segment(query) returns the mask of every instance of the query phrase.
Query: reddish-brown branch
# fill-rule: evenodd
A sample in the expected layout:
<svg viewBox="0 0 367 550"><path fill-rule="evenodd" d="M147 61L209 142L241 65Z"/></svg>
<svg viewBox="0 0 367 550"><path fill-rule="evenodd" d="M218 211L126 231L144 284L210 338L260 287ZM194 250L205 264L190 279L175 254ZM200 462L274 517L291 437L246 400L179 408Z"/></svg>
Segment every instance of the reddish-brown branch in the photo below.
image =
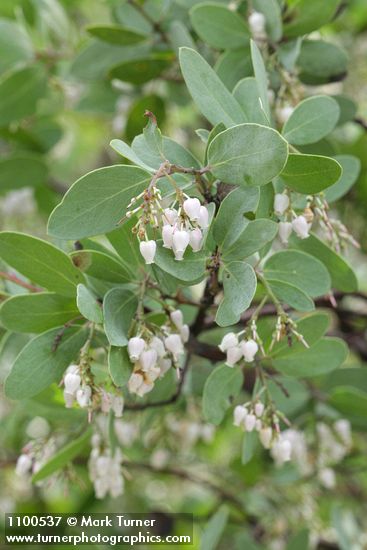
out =
<svg viewBox="0 0 367 550"><path fill-rule="evenodd" d="M17 285L27 289L31 291L32 292L42 292L43 290L42 288L38 287L35 286L22 280L15 275L10 273L0 271L0 278L10 281L16 284Z"/></svg>

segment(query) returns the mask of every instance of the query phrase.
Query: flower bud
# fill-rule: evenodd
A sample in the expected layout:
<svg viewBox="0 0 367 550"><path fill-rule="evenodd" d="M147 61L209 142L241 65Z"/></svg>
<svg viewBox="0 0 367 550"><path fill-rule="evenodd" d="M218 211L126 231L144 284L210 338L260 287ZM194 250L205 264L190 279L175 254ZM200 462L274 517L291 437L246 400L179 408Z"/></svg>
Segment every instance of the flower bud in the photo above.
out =
<svg viewBox="0 0 367 550"><path fill-rule="evenodd" d="M23 476L30 472L32 465L32 460L30 456L26 454L22 454L18 457L15 469L15 471L18 476Z"/></svg>
<svg viewBox="0 0 367 550"><path fill-rule="evenodd" d="M142 352L139 360L143 371L147 372L151 369L155 367L158 357L157 351L156 350L152 348Z"/></svg>
<svg viewBox="0 0 367 550"><path fill-rule="evenodd" d="M134 362L138 360L145 346L145 340L139 337L134 337L129 339L128 344L128 351L129 357L132 362Z"/></svg>
<svg viewBox="0 0 367 550"><path fill-rule="evenodd" d="M241 347L244 358L246 362L252 362L254 359L254 357L258 350L258 344L253 340L252 339L245 341L241 342Z"/></svg>
<svg viewBox="0 0 367 550"><path fill-rule="evenodd" d="M280 437L274 444L272 448L271 453L275 461L280 465L284 464L283 463L291 460L291 456L292 446L290 440Z"/></svg>
<svg viewBox="0 0 367 550"><path fill-rule="evenodd" d="M242 405L239 405L235 407L233 414L233 424L238 427L241 425L245 418L248 412L246 408Z"/></svg>
<svg viewBox="0 0 367 550"><path fill-rule="evenodd" d="M295 232L299 238L304 239L308 237L309 237L309 232L310 228L305 217L301 215L297 217L292 221L292 227Z"/></svg>
<svg viewBox="0 0 367 550"><path fill-rule="evenodd" d="M334 470L331 468L324 468L319 471L318 476L320 483L327 489L332 489L335 487L336 483L336 478Z"/></svg>
<svg viewBox="0 0 367 550"><path fill-rule="evenodd" d="M230 347L234 347L238 345L238 338L236 334L232 332L228 332L223 338L220 345L219 344L219 348L222 352L226 352Z"/></svg>
<svg viewBox="0 0 367 550"><path fill-rule="evenodd" d="M173 324L179 329L181 329L183 325L183 315L181 310L176 310L170 313L170 318Z"/></svg>
<svg viewBox="0 0 367 550"><path fill-rule="evenodd" d="M254 36L259 36L263 34L265 30L265 26L266 22L265 16L261 13L256 11L253 11L248 18L248 22L251 32Z"/></svg>
<svg viewBox="0 0 367 550"><path fill-rule="evenodd" d="M176 210L174 209L166 208L162 216L163 224L166 224L173 225L176 223L178 216L178 214Z"/></svg>
<svg viewBox="0 0 367 550"><path fill-rule="evenodd" d="M172 248L173 240L174 227L168 224L163 226L162 231L163 247L168 248Z"/></svg>
<svg viewBox="0 0 367 550"><path fill-rule="evenodd" d="M256 423L256 416L251 413L249 414L247 414L244 420L244 422L245 430L248 432L252 432L255 427Z"/></svg>
<svg viewBox="0 0 367 550"><path fill-rule="evenodd" d="M279 122L283 124L288 120L292 113L293 113L294 109L292 106L288 105L285 106L281 108L277 111L277 115Z"/></svg>
<svg viewBox="0 0 367 550"><path fill-rule="evenodd" d="M226 353L227 355L225 364L230 367L233 367L242 357L242 352L240 346L235 346L237 347L232 347L228 348Z"/></svg>
<svg viewBox="0 0 367 550"><path fill-rule="evenodd" d="M183 204L183 208L185 212L192 222L193 221L197 221L199 218L201 205L199 199L195 198L189 198L185 200Z"/></svg>
<svg viewBox="0 0 367 550"><path fill-rule="evenodd" d="M279 222L278 227L278 232L280 240L283 244L287 244L290 236L292 232L292 223L288 222Z"/></svg>
<svg viewBox="0 0 367 550"><path fill-rule="evenodd" d="M191 231L190 232L190 245L193 251L197 252L201 250L203 236L201 231L198 227Z"/></svg>
<svg viewBox="0 0 367 550"><path fill-rule="evenodd" d="M75 394L78 389L79 389L81 382L81 378L79 374L77 374L67 373L64 378L64 382L65 392L71 394Z"/></svg>
<svg viewBox="0 0 367 550"><path fill-rule="evenodd" d="M208 227L209 223L209 214L208 210L205 206L201 206L200 209L198 223L202 229L206 229Z"/></svg>
<svg viewBox="0 0 367 550"><path fill-rule="evenodd" d="M254 410L257 417L261 417L264 411L264 404L261 402L257 402L255 405Z"/></svg>
<svg viewBox="0 0 367 550"><path fill-rule="evenodd" d="M270 448L273 435L273 432L271 427L267 426L262 428L259 433L259 437L260 441L265 449L269 449Z"/></svg>
<svg viewBox="0 0 367 550"><path fill-rule="evenodd" d="M92 392L92 391L90 387L91 386L85 385L76 392L76 399L78 403L81 408L85 408L89 406Z"/></svg>
<svg viewBox="0 0 367 550"><path fill-rule="evenodd" d="M175 255L175 259L179 261L183 259L183 256L186 249L189 243L190 239L189 233L187 231L183 230L179 230L174 232L173 237L173 248Z"/></svg>
<svg viewBox="0 0 367 550"><path fill-rule="evenodd" d="M154 259L156 252L156 243L153 239L148 241L141 241L139 246L141 254L142 255L144 259L146 264L150 264L154 263Z"/></svg>
<svg viewBox="0 0 367 550"><path fill-rule="evenodd" d="M274 212L279 216L283 215L289 206L290 201L288 195L287 195L283 193L281 194L277 193L275 196L274 201Z"/></svg>

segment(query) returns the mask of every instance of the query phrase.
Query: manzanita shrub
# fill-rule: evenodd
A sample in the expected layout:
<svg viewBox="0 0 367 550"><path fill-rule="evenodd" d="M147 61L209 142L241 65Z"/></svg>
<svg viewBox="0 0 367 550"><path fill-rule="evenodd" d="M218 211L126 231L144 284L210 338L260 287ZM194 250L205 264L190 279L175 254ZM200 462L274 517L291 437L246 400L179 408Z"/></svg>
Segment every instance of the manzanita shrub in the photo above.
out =
<svg viewBox="0 0 367 550"><path fill-rule="evenodd" d="M127 2L118 10L119 24L92 26L88 31L99 40L75 62L81 72L88 70L87 58L105 49L98 68L113 62L110 77L137 85L157 77L183 81L203 119L203 128L192 128L192 147L186 148L173 137L162 135L154 102L146 114L146 128L129 143L114 138L109 145L119 156L116 164L89 172L73 184L49 217L47 241L20 232L0 232L0 257L5 266L0 321L6 332L27 334L4 385L9 400L21 400L41 417L53 408L53 419L65 419L64 429L55 433L37 417L15 467L18 474L41 486L56 478L68 479L75 458L87 468L97 498L120 497L139 467L152 470L152 479L176 465L179 448L223 438L233 421L238 460L233 477L218 472L208 486L229 505L218 509L202 535L202 549L215 548L231 517L240 518L261 545L280 537L283 541L303 523L312 533L310 544L330 535L315 513L313 495L299 494L303 508L277 529L267 522L259 494L237 486L236 476L251 485L260 456L269 470L272 460L276 467L270 494L276 504L276 484L315 480L313 491L331 490L337 486L337 465L353 451L349 409L357 426L367 401L366 392L348 386L348 371L340 369L349 356L345 340L331 335L332 319L325 309L335 305L341 295L357 292L357 276L343 256L347 248L360 246L339 218L334 203L347 193L359 175L359 160L350 155L325 156L325 138L354 117L353 103L347 98L322 94L316 86L342 78L347 66L347 56L339 47L308 34L330 21L338 11L339 0L286 2L255 0L251 2L186 2L172 4L182 18L156 17L151 2ZM200 484L202 465L213 466L204 451L196 468L193 462L187 472L173 468L171 472ZM308 548L308 534L301 531L288 548ZM132 56L122 62L118 52L127 45ZM246 532L238 533L238 544L250 544ZM223 49L214 71L210 62ZM352 548L363 548L362 534ZM334 525L342 512L334 509ZM152 49L147 37L158 39ZM178 51L180 75L174 58ZM144 465L136 458L145 453Z"/></svg>

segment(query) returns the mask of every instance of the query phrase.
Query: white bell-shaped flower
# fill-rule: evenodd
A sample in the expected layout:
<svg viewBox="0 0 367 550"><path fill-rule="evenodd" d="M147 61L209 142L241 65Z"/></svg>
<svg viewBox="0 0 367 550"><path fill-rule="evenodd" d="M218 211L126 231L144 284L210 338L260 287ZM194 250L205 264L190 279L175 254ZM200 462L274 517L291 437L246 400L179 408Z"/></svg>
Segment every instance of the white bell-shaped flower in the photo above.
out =
<svg viewBox="0 0 367 550"><path fill-rule="evenodd" d="M273 445L271 450L271 454L274 459L279 466L286 462L291 460L291 456L292 446L290 441L280 436L277 441Z"/></svg>
<svg viewBox="0 0 367 550"><path fill-rule="evenodd" d="M112 394L111 394L104 391L102 392L101 401L101 411L105 413L109 413L112 403L112 398L113 398Z"/></svg>
<svg viewBox="0 0 367 550"><path fill-rule="evenodd" d="M183 320L183 315L181 310L174 310L174 311L170 313L170 318L174 325L179 329L181 329L183 325L184 319Z"/></svg>
<svg viewBox="0 0 367 550"><path fill-rule="evenodd" d="M65 392L71 394L75 394L78 389L79 389L81 382L81 378L79 374L67 373L64 378L64 382Z"/></svg>
<svg viewBox="0 0 367 550"><path fill-rule="evenodd" d="M263 403L261 402L257 402L255 405L254 410L257 417L261 417L263 415L264 409L265 408Z"/></svg>
<svg viewBox="0 0 367 550"><path fill-rule="evenodd" d="M138 360L145 347L145 340L139 337L134 337L129 339L128 344L128 353L131 361L134 362Z"/></svg>
<svg viewBox="0 0 367 550"><path fill-rule="evenodd" d="M16 464L15 471L18 476L23 476L29 473L32 467L32 459L29 455L25 454L21 454L18 458Z"/></svg>
<svg viewBox="0 0 367 550"><path fill-rule="evenodd" d="M336 478L335 473L333 469L329 467L325 468L322 468L318 473L318 477L321 484L327 489L331 489L335 488L336 484Z"/></svg>
<svg viewBox="0 0 367 550"><path fill-rule="evenodd" d="M197 221L199 218L201 205L199 199L195 198L189 198L185 200L183 204L183 208L185 212L192 222L193 221Z"/></svg>
<svg viewBox="0 0 367 550"><path fill-rule="evenodd" d="M115 415L115 417L119 418L122 417L124 405L124 400L122 396L120 395L116 395L113 397L112 404L112 409Z"/></svg>
<svg viewBox="0 0 367 550"><path fill-rule="evenodd" d="M154 383L148 383L144 381L141 385L136 392L139 397L143 397L146 394L153 390L154 386Z"/></svg>
<svg viewBox="0 0 367 550"><path fill-rule="evenodd" d="M172 362L170 358L162 358L159 362L160 373L160 377L163 377L166 372L172 367Z"/></svg>
<svg viewBox="0 0 367 550"><path fill-rule="evenodd" d="M279 216L283 215L289 206L290 202L288 195L283 193L282 194L278 193L276 193L274 199L274 212Z"/></svg>
<svg viewBox="0 0 367 550"><path fill-rule="evenodd" d="M184 350L181 338L178 334L172 334L168 336L164 339L166 349L173 354L174 357L176 357L180 354L182 354Z"/></svg>
<svg viewBox="0 0 367 550"><path fill-rule="evenodd" d="M279 222L278 227L278 232L280 240L283 244L287 244L290 236L292 232L292 223L288 222Z"/></svg>
<svg viewBox="0 0 367 550"><path fill-rule="evenodd" d="M128 388L130 393L137 393L144 381L143 376L139 373L134 372L131 375L128 382Z"/></svg>
<svg viewBox="0 0 367 550"><path fill-rule="evenodd" d="M141 254L142 255L144 259L146 264L150 264L154 263L154 259L156 252L156 243L153 239L148 241L141 241L139 246Z"/></svg>
<svg viewBox="0 0 367 550"><path fill-rule="evenodd" d="M240 347L238 346L234 346L236 347L231 347L227 349L226 355L227 355L225 364L230 367L233 367L242 357L242 351Z"/></svg>
<svg viewBox="0 0 367 550"><path fill-rule="evenodd" d="M252 362L258 350L258 345L254 340L250 339L249 340L241 342L241 347L244 358L246 362Z"/></svg>
<svg viewBox="0 0 367 550"><path fill-rule="evenodd" d="M247 414L244 420L244 426L246 431L248 432L252 432L254 429L256 424L256 420L257 420L255 415L251 413L250 413L248 414Z"/></svg>
<svg viewBox="0 0 367 550"><path fill-rule="evenodd" d="M242 424L244 420L248 413L247 409L243 405L240 405L236 406L233 412L233 424L238 427Z"/></svg>
<svg viewBox="0 0 367 550"><path fill-rule="evenodd" d="M70 364L66 370L65 374L71 373L74 374L78 374L79 372L79 365L73 364Z"/></svg>
<svg viewBox="0 0 367 550"><path fill-rule="evenodd" d="M83 385L76 393L76 399L78 403L81 408L85 408L89 406L90 404L91 397L92 391L89 385Z"/></svg>
<svg viewBox="0 0 367 550"><path fill-rule="evenodd" d="M159 367L153 367L146 372L145 378L145 382L148 383L152 383L161 375L161 371Z"/></svg>
<svg viewBox="0 0 367 550"><path fill-rule="evenodd" d="M184 253L189 243L190 239L189 233L187 231L183 230L176 230L173 235L173 248L176 260L181 261L183 258Z"/></svg>
<svg viewBox="0 0 367 550"><path fill-rule="evenodd" d="M203 237L201 230L198 227L190 231L190 245L193 251L196 252L200 251L201 249Z"/></svg>
<svg viewBox="0 0 367 550"><path fill-rule="evenodd" d="M69 393L64 390L63 395L66 409L67 408L72 408L73 405L75 401L75 394L73 393L74 394Z"/></svg>
<svg viewBox="0 0 367 550"><path fill-rule="evenodd" d="M154 368L157 362L158 357L157 350L151 348L147 350L142 352L139 360L143 371L147 372L151 369Z"/></svg>
<svg viewBox="0 0 367 550"><path fill-rule="evenodd" d="M236 334L232 332L228 332L223 338L220 345L219 344L219 348L222 352L226 352L230 347L234 347L238 345L238 338Z"/></svg>
<svg viewBox="0 0 367 550"><path fill-rule="evenodd" d="M178 218L178 214L176 210L169 208L165 208L162 216L163 224L165 224L174 225L176 222Z"/></svg>
<svg viewBox="0 0 367 550"><path fill-rule="evenodd" d="M180 330L180 333L181 339L184 344L188 342L190 334L190 330L188 325L186 323L185 326L184 324Z"/></svg>
<svg viewBox="0 0 367 550"><path fill-rule="evenodd" d="M304 239L308 237L309 237L310 226L309 225L306 219L303 215L300 215L295 218L292 222L292 228L299 238Z"/></svg>
<svg viewBox="0 0 367 550"><path fill-rule="evenodd" d="M255 426L256 431L260 432L259 431L262 429L262 423L261 419L257 418Z"/></svg>
<svg viewBox="0 0 367 550"><path fill-rule="evenodd" d="M200 209L198 223L202 229L206 229L208 227L209 223L209 213L208 209L204 206L201 206Z"/></svg>
<svg viewBox="0 0 367 550"><path fill-rule="evenodd" d="M172 226L168 224L163 226L162 231L163 247L168 248L172 248L173 242L173 235L175 230L173 226Z"/></svg>
<svg viewBox="0 0 367 550"><path fill-rule="evenodd" d="M149 348L154 349L157 353L158 357L160 358L164 357L164 356L166 352L163 341L162 341L160 337L154 336L150 342L149 344Z"/></svg>
<svg viewBox="0 0 367 550"><path fill-rule="evenodd" d="M273 436L273 432L271 427L269 426L265 426L260 430L259 434L259 438L261 443L265 449L269 449L270 448Z"/></svg>
<svg viewBox="0 0 367 550"><path fill-rule="evenodd" d="M253 12L252 12L248 18L248 22L251 32L254 36L258 36L263 34L265 30L266 21L265 17L262 13L255 11Z"/></svg>

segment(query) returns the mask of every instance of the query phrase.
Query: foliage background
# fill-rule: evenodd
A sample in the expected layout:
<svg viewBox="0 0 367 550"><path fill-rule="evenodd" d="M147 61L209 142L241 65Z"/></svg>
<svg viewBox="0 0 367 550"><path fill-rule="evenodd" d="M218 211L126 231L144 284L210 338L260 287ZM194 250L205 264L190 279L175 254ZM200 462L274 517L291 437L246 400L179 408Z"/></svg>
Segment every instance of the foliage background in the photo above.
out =
<svg viewBox="0 0 367 550"><path fill-rule="evenodd" d="M0 10L0 70L2 74L24 65L35 74L40 71L39 89L33 102L26 84L30 83L29 74L12 93L1 96L0 115L0 229L22 231L45 238L47 217L71 183L91 169L121 161L108 145L112 138L121 137L129 142L146 125L142 114L147 107L156 114L162 131L201 156L204 147L192 130L208 124L200 116L182 82L174 52L170 54L165 78L156 77L146 83L121 83L111 77L109 69L125 56L132 59L138 48L132 47L124 52L118 47L96 41L87 31L87 27L115 22L124 24L130 2L87 0L2 0ZM314 480L299 480L292 469L277 470L265 455L241 466L240 438L229 417L211 441L190 445L190 424L202 423L198 403L194 397L159 414L149 411L143 415L127 414L127 420L137 432L136 442L129 448L129 459L147 466L131 469L126 491L119 501L96 501L84 468L75 463L74 467L81 482L66 485L63 478L45 489L25 484L14 476L14 460L27 439L26 426L34 416L44 416L56 430L72 429L76 418L60 407L52 409L48 395L24 404L1 400L0 460L2 464L0 508L4 511L57 511L61 512L135 510L191 511L200 519L194 528L199 536L208 518L226 501L233 517L218 547L249 548L286 548L302 549L301 544L291 540L303 528L322 532L326 541L332 529L332 542L320 542L318 548L362 548L359 537L367 528L362 506L367 494L365 425L366 409L357 423L354 452L340 465L337 490L322 490ZM337 205L341 217L361 244L361 251L352 251L349 257L359 277L361 294L343 302L335 313L335 332L342 334L352 347L348 367L363 367L367 359L366 328L366 256L367 136L365 122L367 118L367 12L364 0L344 2L339 18L319 30L320 35L345 48L350 58L347 75L343 80L317 88L317 93L347 93L358 105L357 122L345 124L317 149L320 154L354 154L360 158L362 169L356 185ZM152 449L161 450L159 434L168 415L181 414L185 409L188 421L185 437L168 443L173 462L192 471L200 478L209 464L218 490L163 472L153 474ZM147 0L143 7L166 28L168 19L181 18L188 23L188 7L196 2ZM24 344L26 335L14 334L10 340L2 340L0 376L3 381L17 352ZM245 528L224 488L236 487L239 482L247 504L248 520ZM15 207L8 192L29 185L33 181L31 199ZM263 517L265 546L246 538L256 536L258 517ZM12 98L25 109L13 120L7 120ZM201 44L208 59L213 65L219 54ZM158 29L157 47L172 39ZM315 400L307 405L313 407L315 419L322 405ZM356 384L367 392L365 375ZM301 394L299 407L297 414L304 413Z"/></svg>

